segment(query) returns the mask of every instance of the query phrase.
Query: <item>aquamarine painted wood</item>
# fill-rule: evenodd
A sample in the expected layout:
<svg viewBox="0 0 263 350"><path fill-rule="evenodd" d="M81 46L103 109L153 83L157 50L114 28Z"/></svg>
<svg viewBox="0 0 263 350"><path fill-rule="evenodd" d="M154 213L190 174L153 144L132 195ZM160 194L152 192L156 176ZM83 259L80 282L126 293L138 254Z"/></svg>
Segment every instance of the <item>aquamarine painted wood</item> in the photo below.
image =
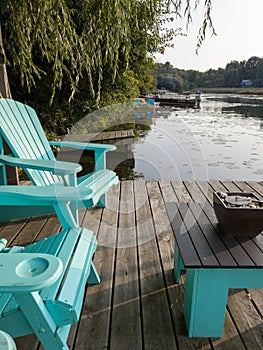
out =
<svg viewBox="0 0 263 350"><path fill-rule="evenodd" d="M92 284L100 282L99 277L92 261L96 248L96 239L92 232L86 229L73 228L62 231L48 238L24 247L9 248L3 247L0 256L0 328L14 338L29 334L35 333L46 350L68 350L67 339L71 325L79 320L82 307L86 283Z"/></svg>
<svg viewBox="0 0 263 350"><path fill-rule="evenodd" d="M223 333L228 294L230 288L236 289L245 288L263 288L263 270L256 268L195 268L185 268L177 246L175 243L175 251L174 272L177 283L179 280L181 271L186 270L185 294L184 299L184 315L189 337L222 337Z"/></svg>
<svg viewBox="0 0 263 350"><path fill-rule="evenodd" d="M0 330L0 349L3 350L17 350L15 342L13 340L7 333Z"/></svg>
<svg viewBox="0 0 263 350"><path fill-rule="evenodd" d="M61 275L63 266L61 261L57 257L46 254L41 254L27 253L23 254L17 253L12 254L0 254L0 282L1 280L0 289L0 293L3 292L16 293L23 292L21 293L36 291L48 287L56 282L60 275Z"/></svg>
<svg viewBox="0 0 263 350"><path fill-rule="evenodd" d="M229 289L252 288L263 288L263 232L252 239L243 235L241 237L225 236L221 233L213 208L209 203L184 203L168 202L166 207L175 238L174 271L176 282L179 282L181 270L186 270L186 276L184 300L184 315L189 337L221 337L223 333L228 294Z"/></svg>
<svg viewBox="0 0 263 350"><path fill-rule="evenodd" d="M115 145L106 145L65 142L57 141L49 143L34 110L30 107L14 100L6 99L0 99L0 185L0 206L5 207L0 212L0 221L6 221L12 219L46 214L56 212L64 228L79 227L77 210L82 207L90 207L95 205L106 206L105 196L110 187L118 183L118 178L115 172L106 169L106 152L115 150ZM83 168L78 164L56 161L50 145L61 147L65 146L83 150L92 150L95 154L95 172L77 178L77 173ZM27 191L23 186L7 186L5 166L22 167L34 185L34 195L32 190ZM3 139L8 143L13 155L4 155Z"/></svg>

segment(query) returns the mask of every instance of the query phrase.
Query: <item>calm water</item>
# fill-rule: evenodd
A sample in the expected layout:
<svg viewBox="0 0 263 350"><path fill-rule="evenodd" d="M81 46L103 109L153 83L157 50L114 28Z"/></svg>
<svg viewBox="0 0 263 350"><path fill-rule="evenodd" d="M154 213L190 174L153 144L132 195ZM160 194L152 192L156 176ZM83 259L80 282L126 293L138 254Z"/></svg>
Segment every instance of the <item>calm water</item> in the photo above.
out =
<svg viewBox="0 0 263 350"><path fill-rule="evenodd" d="M122 178L138 176L147 179L180 180L198 179L203 180L213 179L230 180L263 180L263 98L254 96L216 95L202 95L201 109L181 109L161 107L157 108L154 113L149 113L149 129L143 137L139 137L134 140L121 141L117 144L119 149L125 149L127 161L122 163L126 167L119 171Z"/></svg>

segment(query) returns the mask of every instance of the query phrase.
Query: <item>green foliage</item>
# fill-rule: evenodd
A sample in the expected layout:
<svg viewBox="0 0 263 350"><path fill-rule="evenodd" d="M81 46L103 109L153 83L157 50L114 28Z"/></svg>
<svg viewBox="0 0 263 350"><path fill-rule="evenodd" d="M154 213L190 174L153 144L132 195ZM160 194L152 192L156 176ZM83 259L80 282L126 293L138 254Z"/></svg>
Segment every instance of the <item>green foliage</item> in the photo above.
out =
<svg viewBox="0 0 263 350"><path fill-rule="evenodd" d="M37 79L41 79L51 71L52 99L57 89L61 89L65 80L69 85L70 99L77 91L80 80L84 74L89 88L96 98L99 102L104 76L110 72L112 83L117 78L119 68L132 69L138 58L146 63L149 56L157 52L163 52L165 48L170 45L171 40L179 31L175 28L167 29L164 24L173 22L177 16L187 15L187 21L191 20L192 6L199 6L199 0L175 0L171 1L157 0L112 0L90 1L56 0L5 0L1 2L0 15L0 21L3 27L5 47L10 67L16 70L20 77L22 84L29 90L38 83ZM207 26L212 27L210 14L211 10L211 0L206 0L204 20L199 39L198 46L204 40Z"/></svg>
<svg viewBox="0 0 263 350"><path fill-rule="evenodd" d="M4 40L8 62L20 75L22 87L26 86L30 92L31 87L36 85L36 79L40 79L43 75L47 74L46 68L51 69L53 74L52 81L53 91L52 98L54 95L56 87L60 89L63 81L63 77L67 76L72 84L77 80L81 71L80 61L75 53L76 45L78 38L71 16L71 12L64 0L36 0L32 1L22 0L16 0L14 1L7 1L6 9L1 7L1 23L3 24Z"/></svg>
<svg viewBox="0 0 263 350"><path fill-rule="evenodd" d="M232 61L226 65L225 69L220 68L216 70L210 69L205 72L200 72L192 70L182 70L175 68L168 61L164 64L156 64L157 72L157 86L159 89L163 87L172 92L180 92L203 88L218 88L222 87L229 88L237 88L241 86L242 80L251 80L253 87L263 87L263 58L253 56L246 61Z"/></svg>
<svg viewBox="0 0 263 350"><path fill-rule="evenodd" d="M160 34L161 30L157 19L163 16L164 9L160 1L144 1L114 0L88 1L52 0L6 0L0 7L0 19L3 27L5 47L9 65L19 73L22 85L30 91L38 82L37 80L52 72L52 99L57 89L61 89L65 80L69 85L70 98L76 93L80 80L84 74L89 88L99 102L102 86L102 82L106 73L114 83L120 67L128 69L130 62L137 56L133 52L139 51L139 56L147 62L147 54L155 52L167 44L173 31L167 29L165 35ZM139 41L134 43L134 38Z"/></svg>
<svg viewBox="0 0 263 350"><path fill-rule="evenodd" d="M58 134L63 134L79 119L98 108L110 104L124 101L154 89L156 85L156 79L153 61L155 53L164 51L167 46L171 46L171 39L182 32L176 26L176 18L185 16L187 21L191 21L191 15L195 7L201 5L200 0L99 0L82 1L68 0L1 0L0 21L2 29L11 89L13 97L31 105L36 109L46 130ZM199 47L204 39L207 27L211 26L211 0L204 0L205 11L203 24L198 41ZM183 88L184 78L177 74L176 79L178 88Z"/></svg>

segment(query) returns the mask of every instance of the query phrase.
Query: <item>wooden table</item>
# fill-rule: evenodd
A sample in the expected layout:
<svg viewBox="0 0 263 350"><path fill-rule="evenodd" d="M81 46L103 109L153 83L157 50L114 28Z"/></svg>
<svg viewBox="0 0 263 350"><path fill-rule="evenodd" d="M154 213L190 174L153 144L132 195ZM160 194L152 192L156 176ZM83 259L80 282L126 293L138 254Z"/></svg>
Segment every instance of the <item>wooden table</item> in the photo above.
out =
<svg viewBox="0 0 263 350"><path fill-rule="evenodd" d="M229 288L263 288L263 233L254 238L226 236L220 234L218 223L211 205L207 202L201 204L193 203L189 204L169 203L166 206L175 237L175 246L174 269L176 279L178 283L181 270L186 270L186 278L184 300L184 315L188 331L189 337L221 337L223 332L225 315Z"/></svg>

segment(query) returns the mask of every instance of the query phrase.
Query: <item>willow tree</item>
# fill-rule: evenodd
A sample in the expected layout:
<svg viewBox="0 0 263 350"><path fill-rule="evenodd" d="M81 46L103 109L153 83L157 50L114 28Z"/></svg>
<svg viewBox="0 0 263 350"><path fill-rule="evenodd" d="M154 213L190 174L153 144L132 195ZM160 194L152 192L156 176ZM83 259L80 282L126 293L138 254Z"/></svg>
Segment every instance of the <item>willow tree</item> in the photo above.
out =
<svg viewBox="0 0 263 350"><path fill-rule="evenodd" d="M68 99L72 99L77 90L80 82L84 76L89 89L99 102L101 94L102 83L106 73L114 83L120 69L128 71L136 59L146 60L157 52L162 52L170 43L173 36L177 33L176 29L165 29L168 22L175 21L177 16L185 16L187 21L191 22L191 16L195 7L204 6L204 18L202 27L199 34L198 45L204 40L207 27L211 25L211 0L106 0L83 0L77 2L73 0L1 0L0 11L0 22L2 26L3 38L9 70L18 73L22 84L29 92L46 75L52 73L52 99L57 91L61 89L65 80L70 86Z"/></svg>

